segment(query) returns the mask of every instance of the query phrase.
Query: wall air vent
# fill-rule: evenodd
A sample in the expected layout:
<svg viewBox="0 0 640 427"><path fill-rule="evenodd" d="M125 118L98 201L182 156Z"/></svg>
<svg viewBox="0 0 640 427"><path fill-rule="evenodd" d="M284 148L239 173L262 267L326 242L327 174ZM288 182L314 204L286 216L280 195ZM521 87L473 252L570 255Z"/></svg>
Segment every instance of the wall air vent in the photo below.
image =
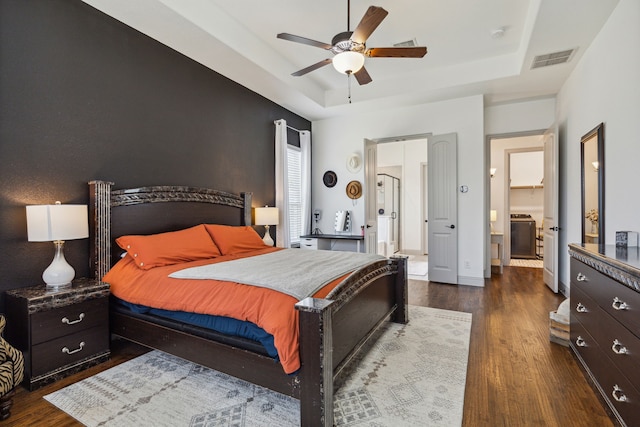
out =
<svg viewBox="0 0 640 427"><path fill-rule="evenodd" d="M531 69L535 69L568 62L574 54L575 49L566 50L542 55L535 56L532 63Z"/></svg>
<svg viewBox="0 0 640 427"><path fill-rule="evenodd" d="M410 40L398 43L393 44L394 47L414 47L418 46L417 41L415 38Z"/></svg>

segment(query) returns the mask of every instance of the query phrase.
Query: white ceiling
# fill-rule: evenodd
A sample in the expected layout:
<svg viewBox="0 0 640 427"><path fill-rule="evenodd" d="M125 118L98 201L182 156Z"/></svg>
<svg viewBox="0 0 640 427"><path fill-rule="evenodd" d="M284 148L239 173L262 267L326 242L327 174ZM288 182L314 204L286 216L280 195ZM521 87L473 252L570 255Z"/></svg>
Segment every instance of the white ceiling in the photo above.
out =
<svg viewBox="0 0 640 427"><path fill-rule="evenodd" d="M397 58L367 58L365 66L374 82L361 86L336 71L329 65L300 77L292 77L291 73L333 55L326 50L275 38L282 31L330 44L334 35L347 30L347 0L82 0L96 8L309 120L317 120L338 115L482 94L487 104L554 96L617 4L618 0L378 0L352 0L350 30L354 29L370 5L381 6L390 13L367 40L367 47L386 47L412 39L429 50L422 59ZM577 48L569 63L530 70L533 56ZM492 31L504 28L504 37L493 38ZM347 103L350 85L352 104Z"/></svg>

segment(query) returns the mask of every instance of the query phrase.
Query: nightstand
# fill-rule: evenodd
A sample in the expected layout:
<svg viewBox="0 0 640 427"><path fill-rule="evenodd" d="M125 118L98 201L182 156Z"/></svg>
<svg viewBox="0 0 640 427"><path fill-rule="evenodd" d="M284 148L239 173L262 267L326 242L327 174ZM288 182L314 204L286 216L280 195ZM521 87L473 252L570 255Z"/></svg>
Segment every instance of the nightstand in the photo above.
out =
<svg viewBox="0 0 640 427"><path fill-rule="evenodd" d="M71 287L53 291L49 290L43 285L6 291L6 316L7 320L6 339L15 347L23 352L25 361L25 379L23 383L30 391L109 359L109 285L98 280L83 278L74 280Z"/></svg>

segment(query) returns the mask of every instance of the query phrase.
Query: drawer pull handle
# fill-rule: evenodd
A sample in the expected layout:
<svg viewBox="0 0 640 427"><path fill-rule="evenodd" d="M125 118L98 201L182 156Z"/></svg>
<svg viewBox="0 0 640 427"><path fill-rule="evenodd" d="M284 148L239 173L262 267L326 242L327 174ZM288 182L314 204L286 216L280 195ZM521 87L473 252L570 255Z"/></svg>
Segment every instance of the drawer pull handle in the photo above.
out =
<svg viewBox="0 0 640 427"><path fill-rule="evenodd" d="M580 347L586 347L587 345L584 339L580 336L579 335L576 339L576 345Z"/></svg>
<svg viewBox="0 0 640 427"><path fill-rule="evenodd" d="M613 389L612 396L616 401L621 402L626 402L627 398L623 392L617 384L615 384Z"/></svg>
<svg viewBox="0 0 640 427"><path fill-rule="evenodd" d="M621 300L617 297L614 297L613 304L612 302L612 307L616 310L627 310L629 307L629 305L625 302Z"/></svg>
<svg viewBox="0 0 640 427"><path fill-rule="evenodd" d="M80 347L74 350L69 350L69 348L68 347L64 347L62 348L62 352L68 355L69 355L82 351L85 345L85 343L84 342L80 342L79 346Z"/></svg>
<svg viewBox="0 0 640 427"><path fill-rule="evenodd" d="M576 307L576 311L580 313L584 313L588 311L587 310L585 306L581 303L579 302Z"/></svg>
<svg viewBox="0 0 640 427"><path fill-rule="evenodd" d="M620 355L629 354L629 350L625 347L616 339L614 339L612 347L612 351L616 354Z"/></svg>
<svg viewBox="0 0 640 427"><path fill-rule="evenodd" d="M578 282L582 282L587 281L587 279L585 275L581 273L578 273L576 279Z"/></svg>
<svg viewBox="0 0 640 427"><path fill-rule="evenodd" d="M71 321L66 317L65 317L61 319L62 323L69 325L72 325L80 322L84 319L85 315L84 313L80 313L78 319L76 320Z"/></svg>

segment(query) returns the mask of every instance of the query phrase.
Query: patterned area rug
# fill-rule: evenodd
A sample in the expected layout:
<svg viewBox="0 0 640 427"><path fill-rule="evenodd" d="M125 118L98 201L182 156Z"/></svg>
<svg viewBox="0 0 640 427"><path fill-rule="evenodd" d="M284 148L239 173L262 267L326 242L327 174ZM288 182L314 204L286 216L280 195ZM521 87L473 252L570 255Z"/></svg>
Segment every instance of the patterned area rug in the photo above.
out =
<svg viewBox="0 0 640 427"><path fill-rule="evenodd" d="M86 426L299 426L299 401L158 351L152 351L146 354L48 395L44 398ZM461 426L472 314L429 308L410 306L409 325L387 324L378 339L353 366L335 394L334 405L335 426Z"/></svg>

